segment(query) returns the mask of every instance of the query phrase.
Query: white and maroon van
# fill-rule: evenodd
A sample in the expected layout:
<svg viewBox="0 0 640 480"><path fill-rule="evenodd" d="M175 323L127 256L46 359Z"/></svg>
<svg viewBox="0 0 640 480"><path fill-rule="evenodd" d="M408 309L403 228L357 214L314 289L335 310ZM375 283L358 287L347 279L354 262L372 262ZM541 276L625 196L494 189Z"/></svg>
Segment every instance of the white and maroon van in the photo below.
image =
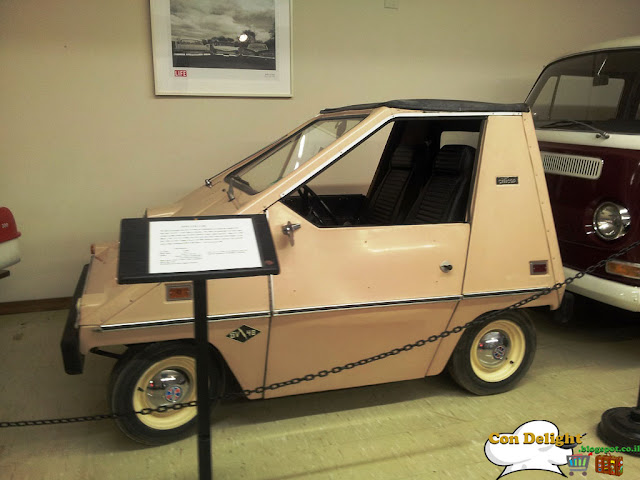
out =
<svg viewBox="0 0 640 480"><path fill-rule="evenodd" d="M544 68L526 101L531 107L547 180L548 188L566 276L570 276L640 239L640 48L640 37L632 37L602 44L557 59ZM623 256L568 286L569 291L633 312L640 312L640 248L635 248Z"/></svg>

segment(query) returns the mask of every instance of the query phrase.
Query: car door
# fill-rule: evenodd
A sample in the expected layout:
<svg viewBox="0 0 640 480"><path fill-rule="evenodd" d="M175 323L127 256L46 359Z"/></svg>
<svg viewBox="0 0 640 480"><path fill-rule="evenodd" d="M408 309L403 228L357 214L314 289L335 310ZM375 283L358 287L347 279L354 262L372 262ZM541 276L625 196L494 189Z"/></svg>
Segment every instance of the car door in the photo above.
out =
<svg viewBox="0 0 640 480"><path fill-rule="evenodd" d="M350 226L323 228L315 225L280 201L268 208L267 213L282 272L270 278L273 311L267 358L266 385L353 362L438 334L445 329L461 296L470 228L468 223L372 226ZM272 397L423 377L439 343L435 342L374 363L266 393L265 397ZM299 225L292 237L283 233L283 226ZM440 268L444 262L454 267L449 271Z"/></svg>

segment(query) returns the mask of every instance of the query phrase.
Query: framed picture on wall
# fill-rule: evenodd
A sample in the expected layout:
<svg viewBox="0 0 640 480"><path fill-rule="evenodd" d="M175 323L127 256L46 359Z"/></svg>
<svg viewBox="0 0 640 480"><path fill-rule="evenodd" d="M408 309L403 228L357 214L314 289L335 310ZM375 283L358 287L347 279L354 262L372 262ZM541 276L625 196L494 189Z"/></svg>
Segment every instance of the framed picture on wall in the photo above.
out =
<svg viewBox="0 0 640 480"><path fill-rule="evenodd" d="M150 0L153 58L156 95L243 96L292 97L291 82L291 0Z"/></svg>

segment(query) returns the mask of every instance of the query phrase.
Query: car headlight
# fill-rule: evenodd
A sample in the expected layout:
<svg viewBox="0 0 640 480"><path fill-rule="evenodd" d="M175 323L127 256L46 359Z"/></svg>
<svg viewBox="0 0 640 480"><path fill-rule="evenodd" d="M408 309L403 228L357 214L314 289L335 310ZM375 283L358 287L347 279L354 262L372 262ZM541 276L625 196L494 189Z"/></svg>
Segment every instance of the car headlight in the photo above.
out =
<svg viewBox="0 0 640 480"><path fill-rule="evenodd" d="M593 224L596 232L599 237L605 240L613 240L621 237L625 235L629 228L631 221L630 215L628 209L612 202L604 202L598 206L594 214L593 220Z"/></svg>

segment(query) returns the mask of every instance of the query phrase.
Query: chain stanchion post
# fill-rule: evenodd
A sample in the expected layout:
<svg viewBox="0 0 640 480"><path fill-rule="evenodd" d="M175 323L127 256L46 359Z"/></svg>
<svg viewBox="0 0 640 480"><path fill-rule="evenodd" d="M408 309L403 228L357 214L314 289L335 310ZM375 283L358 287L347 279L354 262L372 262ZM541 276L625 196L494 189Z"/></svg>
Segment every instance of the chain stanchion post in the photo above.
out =
<svg viewBox="0 0 640 480"><path fill-rule="evenodd" d="M209 381L209 349L207 317L207 292L206 279L193 280L193 297L195 328L196 352L197 398L198 451L199 480L211 480L212 476L210 420Z"/></svg>
<svg viewBox="0 0 640 480"><path fill-rule="evenodd" d="M640 390L637 403L635 407L615 407L607 410L602 414L600 423L598 424L597 433L601 440L608 445L615 446L628 447L626 454L636 456L640 456L640 452L636 451L636 446L640 444Z"/></svg>

